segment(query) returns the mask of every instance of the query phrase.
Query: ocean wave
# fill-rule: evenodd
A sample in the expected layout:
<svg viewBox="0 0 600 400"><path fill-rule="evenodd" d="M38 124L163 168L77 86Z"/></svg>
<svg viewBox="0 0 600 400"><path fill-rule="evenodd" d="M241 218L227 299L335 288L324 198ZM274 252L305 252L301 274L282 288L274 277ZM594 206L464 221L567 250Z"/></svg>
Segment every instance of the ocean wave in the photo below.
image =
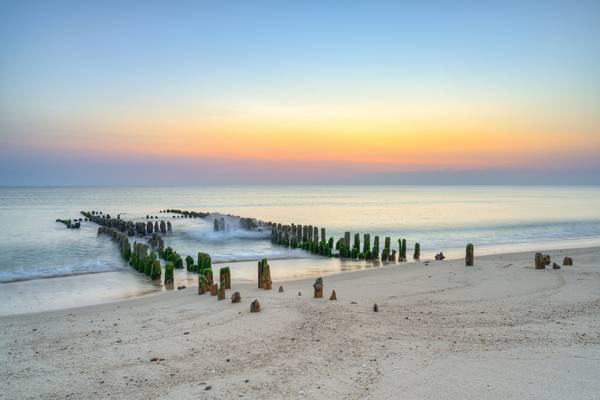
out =
<svg viewBox="0 0 600 400"><path fill-rule="evenodd" d="M252 231L241 229L233 229L215 232L204 227L194 227L183 231L183 233L195 239L208 242L221 242L237 240L255 240L266 239L270 237L270 232L266 231Z"/></svg>
<svg viewBox="0 0 600 400"><path fill-rule="evenodd" d="M89 259L78 264L56 265L49 265L42 268L36 268L28 270L10 270L0 271L0 283L6 283L39 279L44 279L69 276L117 271L122 268L109 260L97 259Z"/></svg>
<svg viewBox="0 0 600 400"><path fill-rule="evenodd" d="M248 261L257 260L265 258L272 260L275 259L288 259L311 258L321 258L319 257L300 249L286 249L282 248L281 250L276 250L278 249L264 251L258 250L247 250L224 253L218 252L213 252L211 255L212 261L218 263L229 262Z"/></svg>

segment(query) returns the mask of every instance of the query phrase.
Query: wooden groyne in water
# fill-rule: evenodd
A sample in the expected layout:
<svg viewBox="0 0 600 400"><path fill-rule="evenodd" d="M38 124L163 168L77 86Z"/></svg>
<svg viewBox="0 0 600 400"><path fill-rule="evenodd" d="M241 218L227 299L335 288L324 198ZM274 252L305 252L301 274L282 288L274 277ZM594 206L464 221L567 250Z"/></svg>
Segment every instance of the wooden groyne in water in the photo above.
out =
<svg viewBox="0 0 600 400"><path fill-rule="evenodd" d="M272 243L288 248L301 249L316 255L354 260L363 260L375 262L392 263L407 261L407 242L405 238L397 239L398 249L393 249L391 237L385 237L383 247L380 247L380 237L375 235L371 247L371 235L367 233L363 234L361 244L361 234L347 231L337 240L333 237L327 238L325 227L297 224L284 224L231 214L192 211L177 209L163 209L159 213L172 214L170 218L200 218L211 221L215 232L225 232L238 229L250 231L263 232L269 235ZM151 249L156 250L160 258L173 263L175 269L184 268L184 259L170 247L165 248L162 236L172 231L172 224L168 219L146 214L146 222L122 220L119 214L115 219L99 211L81 211L86 221L90 221L105 227L114 229L129 237L136 235L146 237ZM192 256L187 256L185 263L187 270L195 272ZM420 260L421 247L415 242L413 260ZM73 223L68 220L56 220L70 227L80 227L79 221ZM467 264L472 264L473 255L467 254ZM439 253L436 259L443 260L443 254Z"/></svg>
<svg viewBox="0 0 600 400"><path fill-rule="evenodd" d="M363 242L361 247L360 233L355 233L351 243L351 232L345 232L343 236L336 240L332 237L326 238L326 229L310 225L292 224L286 225L270 223L271 229L271 242L284 247L303 249L317 255L356 260L363 260L388 263L403 262L407 261L406 252L406 239L398 238L398 251L391 248L391 237L385 237L383 248L380 248L380 237L375 234L372 248L371 244L371 237L369 233L363 234ZM414 259L418 260L420 256L420 244L416 242Z"/></svg>
<svg viewBox="0 0 600 400"><path fill-rule="evenodd" d="M284 224L231 214L192 211L176 209L167 209L160 212L175 214L181 218L200 218L212 220L214 232L221 232L236 229L241 229L251 231L270 231L270 240L274 244L293 249L301 249L316 255L327 257L337 257L346 259L388 263L407 262L407 241L404 237L397 239L398 249L393 249L391 237L385 237L383 247L380 247L380 237L375 235L371 247L371 236L368 232L362 235L362 246L360 233L356 233L352 236L350 231L345 232L343 237L336 239L332 237L327 238L325 227L321 227L291 223ZM419 261L421 249L419 243L415 243L413 259Z"/></svg>

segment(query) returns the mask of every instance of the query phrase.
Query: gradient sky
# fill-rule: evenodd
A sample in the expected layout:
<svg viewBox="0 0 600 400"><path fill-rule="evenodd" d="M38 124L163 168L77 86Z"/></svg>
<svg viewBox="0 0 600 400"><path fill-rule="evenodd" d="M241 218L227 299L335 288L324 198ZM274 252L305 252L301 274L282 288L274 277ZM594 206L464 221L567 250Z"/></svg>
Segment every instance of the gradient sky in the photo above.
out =
<svg viewBox="0 0 600 400"><path fill-rule="evenodd" d="M600 183L600 1L442 2L355 2L351 1L125 2L0 2L0 185L246 183Z"/></svg>

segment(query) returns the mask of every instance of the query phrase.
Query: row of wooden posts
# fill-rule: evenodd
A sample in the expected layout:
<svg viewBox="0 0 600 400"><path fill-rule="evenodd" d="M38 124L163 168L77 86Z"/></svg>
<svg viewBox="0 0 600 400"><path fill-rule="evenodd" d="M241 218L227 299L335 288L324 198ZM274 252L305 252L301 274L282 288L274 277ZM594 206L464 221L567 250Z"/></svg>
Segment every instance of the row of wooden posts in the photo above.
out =
<svg viewBox="0 0 600 400"><path fill-rule="evenodd" d="M333 236L326 240L326 229L310 225L293 225L271 224L271 239L272 243L291 248L300 248L315 254L331 257L347 258L357 260L366 260L388 262L407 262L407 239L398 239L398 252L391 248L391 237L385 237L383 248L380 255L380 237L375 234L372 248L370 234L364 234L362 248L359 233L354 234L353 242L351 244L351 233L347 231L342 238L338 239L334 246ZM467 266L472 266L474 262L474 246L470 242L466 247L465 261ZM421 256L421 244L417 242L414 247L413 259L419 261Z"/></svg>
<svg viewBox="0 0 600 400"><path fill-rule="evenodd" d="M127 221L120 218L120 214L115 218L111 218L110 214L102 214L102 212L90 211L81 211L80 214L86 217L86 221L88 220L102 226L114 228L124 233L128 236L140 235L141 236L151 235L155 233L164 235L168 233L172 232L172 225L170 221L158 220L154 221L140 222ZM57 220L58 222L62 222L62 220Z"/></svg>

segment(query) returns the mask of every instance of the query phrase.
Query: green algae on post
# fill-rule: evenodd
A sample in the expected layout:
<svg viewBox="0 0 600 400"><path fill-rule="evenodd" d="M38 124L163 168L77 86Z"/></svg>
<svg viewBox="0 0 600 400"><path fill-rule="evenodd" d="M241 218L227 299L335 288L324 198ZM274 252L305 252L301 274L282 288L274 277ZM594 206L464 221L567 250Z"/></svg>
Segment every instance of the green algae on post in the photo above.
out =
<svg viewBox="0 0 600 400"><path fill-rule="evenodd" d="M420 244L417 242L415 245L414 253L413 258L415 260L420 260Z"/></svg>
<svg viewBox="0 0 600 400"><path fill-rule="evenodd" d="M170 261L168 262L167 262L165 266L164 283L166 285L175 283L174 282L174 264Z"/></svg>
<svg viewBox="0 0 600 400"><path fill-rule="evenodd" d="M194 261L193 257L192 257L188 255L185 259L186 263L186 267L187 271L191 271L194 272Z"/></svg>
<svg viewBox="0 0 600 400"><path fill-rule="evenodd" d="M225 289L231 289L231 275L229 266L225 267L220 268L219 274L219 278L220 282L224 284Z"/></svg>

